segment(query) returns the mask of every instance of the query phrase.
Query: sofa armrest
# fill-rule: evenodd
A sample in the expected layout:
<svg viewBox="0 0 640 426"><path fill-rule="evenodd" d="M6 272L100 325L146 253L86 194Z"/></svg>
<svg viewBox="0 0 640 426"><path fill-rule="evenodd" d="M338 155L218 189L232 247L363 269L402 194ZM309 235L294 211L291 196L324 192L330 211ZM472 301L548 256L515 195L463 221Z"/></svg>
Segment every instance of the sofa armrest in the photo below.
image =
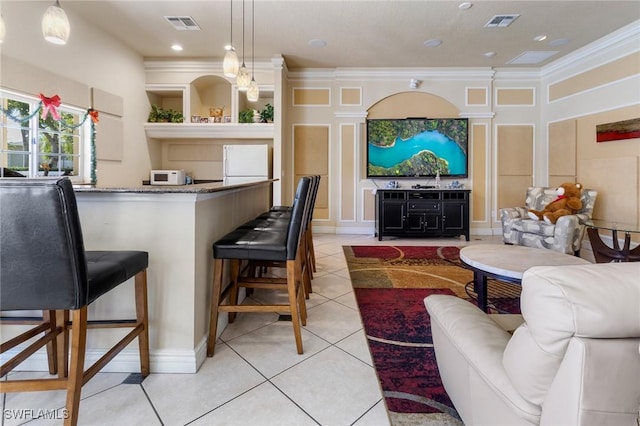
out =
<svg viewBox="0 0 640 426"><path fill-rule="evenodd" d="M539 423L540 407L523 399L514 388L503 367L502 356L511 335L477 307L469 302L455 296L441 295L430 295L425 300L425 305L430 315L437 362L446 389L456 404L456 396L459 391L462 396L470 389L452 389L461 384L455 375L469 376L466 371L471 368L489 389L507 406L521 417L532 423ZM450 356L447 350L454 350L458 356ZM450 365L460 359L465 360L458 365Z"/></svg>
<svg viewBox="0 0 640 426"><path fill-rule="evenodd" d="M581 215L568 215L559 217L555 225L554 232L554 240L555 238L554 246L568 248L572 248L572 251L564 251L568 254L574 254L572 253L580 250L581 243L584 233L585 226L580 223Z"/></svg>
<svg viewBox="0 0 640 426"><path fill-rule="evenodd" d="M506 207L508 208L503 208L499 210L501 220L504 222L505 220L509 220L522 218L526 218L528 210L524 207Z"/></svg>

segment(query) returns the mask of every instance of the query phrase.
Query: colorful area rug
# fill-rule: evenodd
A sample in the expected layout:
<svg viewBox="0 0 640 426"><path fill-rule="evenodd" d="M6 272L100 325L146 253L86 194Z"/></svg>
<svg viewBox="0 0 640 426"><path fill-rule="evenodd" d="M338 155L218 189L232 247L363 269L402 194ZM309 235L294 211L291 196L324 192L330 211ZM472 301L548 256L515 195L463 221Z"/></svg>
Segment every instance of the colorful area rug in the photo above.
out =
<svg viewBox="0 0 640 426"><path fill-rule="evenodd" d="M459 247L403 246L343 246L344 251L375 368L382 388L388 412L394 426L417 425L463 425L441 383L432 342L429 317L422 300L430 294L450 294L466 299L475 304L472 282L473 274L460 264ZM496 311L519 313L519 286L493 281L489 283L489 301Z"/></svg>

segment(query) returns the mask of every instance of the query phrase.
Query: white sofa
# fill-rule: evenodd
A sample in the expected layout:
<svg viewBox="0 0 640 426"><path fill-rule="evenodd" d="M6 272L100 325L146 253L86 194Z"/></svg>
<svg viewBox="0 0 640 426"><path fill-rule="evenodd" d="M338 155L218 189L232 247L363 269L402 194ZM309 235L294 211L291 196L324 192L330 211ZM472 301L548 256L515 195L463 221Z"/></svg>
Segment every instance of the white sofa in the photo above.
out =
<svg viewBox="0 0 640 426"><path fill-rule="evenodd" d="M472 304L455 296L431 295L424 300L430 317L437 362L444 386L465 425L638 425L640 394L640 262L530 268L523 276L521 302L522 317L514 315L487 315Z"/></svg>

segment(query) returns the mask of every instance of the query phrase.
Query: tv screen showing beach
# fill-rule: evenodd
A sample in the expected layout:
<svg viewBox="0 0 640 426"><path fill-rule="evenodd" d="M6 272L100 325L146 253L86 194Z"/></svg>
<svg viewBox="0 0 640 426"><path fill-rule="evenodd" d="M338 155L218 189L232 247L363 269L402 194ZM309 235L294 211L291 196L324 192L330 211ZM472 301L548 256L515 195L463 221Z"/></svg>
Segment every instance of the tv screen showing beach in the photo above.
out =
<svg viewBox="0 0 640 426"><path fill-rule="evenodd" d="M468 119L369 119L367 123L367 177L371 178L380 177L390 178L409 177L433 177L439 172L441 177L468 177Z"/></svg>

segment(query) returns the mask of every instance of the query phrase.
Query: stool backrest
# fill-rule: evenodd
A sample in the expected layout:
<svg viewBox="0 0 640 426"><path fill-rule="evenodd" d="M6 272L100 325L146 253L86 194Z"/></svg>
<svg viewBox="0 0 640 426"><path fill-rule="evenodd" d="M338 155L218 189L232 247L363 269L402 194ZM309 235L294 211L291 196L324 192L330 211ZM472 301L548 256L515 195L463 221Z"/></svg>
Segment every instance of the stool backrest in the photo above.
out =
<svg viewBox="0 0 640 426"><path fill-rule="evenodd" d="M321 177L320 175L314 175L310 176L311 180L310 187L310 193L308 201L308 208L306 214L305 225L305 229L308 229L310 224L312 220L314 208Z"/></svg>
<svg viewBox="0 0 640 426"><path fill-rule="evenodd" d="M288 227L287 236L287 259L291 260L295 259L296 253L305 224L305 213L308 209L308 200L310 196L311 180L309 177L302 177L299 181L293 203L291 216Z"/></svg>
<svg viewBox="0 0 640 426"><path fill-rule="evenodd" d="M82 235L74 191L69 178L63 178L56 181L40 179L0 179L0 310L76 309L87 304L87 266Z"/></svg>

